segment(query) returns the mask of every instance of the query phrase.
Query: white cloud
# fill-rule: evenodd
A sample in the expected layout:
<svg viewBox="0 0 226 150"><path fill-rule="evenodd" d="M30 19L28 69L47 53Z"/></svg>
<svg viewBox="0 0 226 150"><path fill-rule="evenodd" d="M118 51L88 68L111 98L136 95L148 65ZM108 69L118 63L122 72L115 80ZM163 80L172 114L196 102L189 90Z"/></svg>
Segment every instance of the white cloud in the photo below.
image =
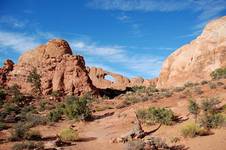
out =
<svg viewBox="0 0 226 150"><path fill-rule="evenodd" d="M167 12L179 11L184 10L188 10L199 13L197 19L201 21L201 23L208 22L209 20L220 16L220 13L226 10L226 1L224 0L92 0L92 1L88 3L88 6L92 8L98 9L109 10L118 10L126 12L127 11L139 11L150 12L154 11ZM204 27L200 25L200 28Z"/></svg>
<svg viewBox="0 0 226 150"><path fill-rule="evenodd" d="M10 16L1 16L0 19L0 23L6 24L14 28L24 28L27 22L25 21L18 20L17 18Z"/></svg>
<svg viewBox="0 0 226 150"><path fill-rule="evenodd" d="M3 48L10 48L21 53L21 52L25 52L23 51L33 48L39 44L36 39L35 37L32 37L25 34L14 32L12 32L0 31L0 47Z"/></svg>
<svg viewBox="0 0 226 150"><path fill-rule="evenodd" d="M130 0L93 0L87 5L89 6L106 10L113 10L132 11L170 11L181 10L189 6L190 1L185 2L187 1L171 0Z"/></svg>
<svg viewBox="0 0 226 150"><path fill-rule="evenodd" d="M160 69L162 64L163 58L162 58L158 56L153 56L151 55L147 56L147 54L129 54L128 52L128 48L126 51L126 47L122 46L104 46L98 45L95 43L89 43L82 41L71 41L70 44L73 49L75 49L75 51L80 52L87 55L92 59L93 58L97 59L102 60L105 62L116 64L129 70L129 72L133 72L134 74L138 74L144 76L153 77L158 75ZM107 71L108 68L109 67L104 66ZM114 70L114 72L118 72L116 69L116 71ZM92 63L87 63L90 64L94 64ZM111 67L110 70L113 70ZM131 77L131 73L129 76Z"/></svg>

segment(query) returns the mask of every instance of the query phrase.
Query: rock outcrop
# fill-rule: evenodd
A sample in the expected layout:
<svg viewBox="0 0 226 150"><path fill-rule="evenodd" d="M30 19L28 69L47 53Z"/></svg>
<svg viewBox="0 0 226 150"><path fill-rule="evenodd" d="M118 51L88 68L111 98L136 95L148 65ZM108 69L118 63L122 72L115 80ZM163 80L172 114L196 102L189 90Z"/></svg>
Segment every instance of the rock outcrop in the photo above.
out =
<svg viewBox="0 0 226 150"><path fill-rule="evenodd" d="M107 88L119 90L124 90L128 87L139 86L147 86L156 85L157 81L157 79L147 80L143 79L142 77L138 77L130 79L119 74L118 74L103 70L102 68L90 67L92 68L87 67L88 73L89 71L89 76L92 81L93 85L97 87L98 88L103 89L107 89ZM114 81L111 81L106 78L108 76L113 77Z"/></svg>
<svg viewBox="0 0 226 150"><path fill-rule="evenodd" d="M6 60L4 63L3 67L1 68L0 69L0 85L3 86L6 84L7 80L7 79L9 72L13 70L14 64L12 60Z"/></svg>
<svg viewBox="0 0 226 150"><path fill-rule="evenodd" d="M187 82L199 82L202 80L210 80L210 73L217 68L226 67L226 16L224 16L207 24L204 30L200 36L199 36L189 44L183 46L170 55L165 61L161 70L160 76L157 85L157 87L161 88L165 88L173 86L180 86Z"/></svg>
<svg viewBox="0 0 226 150"><path fill-rule="evenodd" d="M36 68L39 75L41 75L41 90L43 94L49 94L54 91L61 91L66 94L83 95L89 92L95 92L97 91L89 77L88 73L86 69L85 62L82 56L76 55L72 55L72 51L69 45L66 41L58 39L54 39L49 41L46 45L42 45L30 51L28 51L19 58L19 62L15 65L13 70L9 74L9 80L7 84L10 86L16 84L20 85L22 92L31 92L32 88L30 84L27 81L27 77L32 70Z"/></svg>

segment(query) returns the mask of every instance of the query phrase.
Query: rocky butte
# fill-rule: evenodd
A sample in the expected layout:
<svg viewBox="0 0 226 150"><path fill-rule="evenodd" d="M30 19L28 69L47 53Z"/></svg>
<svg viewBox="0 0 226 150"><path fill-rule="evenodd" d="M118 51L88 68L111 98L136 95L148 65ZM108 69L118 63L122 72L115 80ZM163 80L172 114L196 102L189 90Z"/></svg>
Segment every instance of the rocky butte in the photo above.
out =
<svg viewBox="0 0 226 150"><path fill-rule="evenodd" d="M69 94L82 95L89 92L96 92L97 90L93 85L89 77L88 73L86 69L85 62L82 56L76 55L72 55L72 51L69 45L66 41L58 39L54 39L49 41L46 45L42 45L37 47L32 50L25 52L19 59L18 64L14 65L13 70L8 74L7 79L7 85L10 86L16 84L20 86L23 92L28 93L32 90L30 83L27 82L27 78L28 74L32 71L32 69L36 68L38 73L41 77L41 90L43 95L49 94L54 91L61 91L65 93L65 94Z"/></svg>
<svg viewBox="0 0 226 150"><path fill-rule="evenodd" d="M211 72L218 68L226 67L226 16L216 19L207 24L204 30L200 36L199 36L189 44L183 46L170 55L165 61L162 68L157 85L158 88L166 88L174 86L181 86L187 82L199 82L203 80L207 80L211 79L210 74Z"/></svg>

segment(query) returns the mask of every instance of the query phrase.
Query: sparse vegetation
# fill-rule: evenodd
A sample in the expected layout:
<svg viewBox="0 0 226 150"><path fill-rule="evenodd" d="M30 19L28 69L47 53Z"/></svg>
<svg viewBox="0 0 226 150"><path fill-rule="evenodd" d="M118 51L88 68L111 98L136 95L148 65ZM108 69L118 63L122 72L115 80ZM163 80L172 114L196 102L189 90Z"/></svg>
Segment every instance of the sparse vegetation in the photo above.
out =
<svg viewBox="0 0 226 150"><path fill-rule="evenodd" d="M41 77L38 73L36 68L33 68L33 69L29 74L27 78L27 82L31 83L33 88L34 92L36 92L40 93L41 87Z"/></svg>
<svg viewBox="0 0 226 150"><path fill-rule="evenodd" d="M62 130L60 134L59 135L60 139L64 141L74 141L78 140L79 135L78 132L70 128L68 128L63 130Z"/></svg>
<svg viewBox="0 0 226 150"><path fill-rule="evenodd" d="M202 117L201 116L200 122L201 126L202 126L207 129L216 128L222 126L225 120L223 115L219 113L215 113L217 114L207 114Z"/></svg>
<svg viewBox="0 0 226 150"><path fill-rule="evenodd" d="M182 136L186 138L187 137L193 138L194 137L200 135L204 135L206 133L207 135L207 131L203 128L202 128L196 124L195 123L191 123L186 125L181 129Z"/></svg>
<svg viewBox="0 0 226 150"><path fill-rule="evenodd" d="M145 144L142 140L136 140L134 141L129 141L127 144L126 150L144 150Z"/></svg>
<svg viewBox="0 0 226 150"><path fill-rule="evenodd" d="M148 124L153 124L160 123L166 125L172 125L175 118L174 114L170 109L162 108L151 107L146 110L142 110L142 109L137 111L137 115L139 119L140 119L144 122Z"/></svg>
<svg viewBox="0 0 226 150"><path fill-rule="evenodd" d="M38 143L27 141L29 142L17 143L14 145L13 144L12 150L32 150L37 149L35 150L40 150L44 149L44 146L42 142L38 142Z"/></svg>
<svg viewBox="0 0 226 150"><path fill-rule="evenodd" d="M208 81L204 80L202 82L201 80L201 85L209 84L208 83Z"/></svg>
<svg viewBox="0 0 226 150"><path fill-rule="evenodd" d="M200 111L200 107L199 106L194 100L190 99L189 102L189 104L188 109L190 113L194 115L195 119L196 122L197 118L197 117Z"/></svg>
<svg viewBox="0 0 226 150"><path fill-rule="evenodd" d="M91 118L91 110L89 106L89 101L86 97L82 97L78 98L73 96L71 96L67 98L63 111L66 116L70 119L87 120Z"/></svg>
<svg viewBox="0 0 226 150"><path fill-rule="evenodd" d="M213 78L211 79L215 79L214 80L225 78L226 76L226 68L219 68L215 70L209 75Z"/></svg>
<svg viewBox="0 0 226 150"><path fill-rule="evenodd" d="M59 121L62 117L62 115L65 115L68 119L83 120L87 120L91 119L91 110L89 105L90 99L86 96L80 97L80 98L73 96L69 96L68 98L67 96L65 103L63 103L57 106L57 108L56 108L49 113L48 117L50 121L55 122Z"/></svg>
<svg viewBox="0 0 226 150"><path fill-rule="evenodd" d="M13 102L20 105L24 105L25 96L20 92L19 87L19 86L15 84L16 85L14 85L11 87L10 87L9 91L12 96L12 102Z"/></svg>
<svg viewBox="0 0 226 150"><path fill-rule="evenodd" d="M210 89L216 89L217 88L217 84L213 82L209 82L208 84Z"/></svg>
<svg viewBox="0 0 226 150"><path fill-rule="evenodd" d="M49 121L54 122L58 122L62 117L63 113L61 109L55 109L51 111L50 111L48 115L48 117Z"/></svg>

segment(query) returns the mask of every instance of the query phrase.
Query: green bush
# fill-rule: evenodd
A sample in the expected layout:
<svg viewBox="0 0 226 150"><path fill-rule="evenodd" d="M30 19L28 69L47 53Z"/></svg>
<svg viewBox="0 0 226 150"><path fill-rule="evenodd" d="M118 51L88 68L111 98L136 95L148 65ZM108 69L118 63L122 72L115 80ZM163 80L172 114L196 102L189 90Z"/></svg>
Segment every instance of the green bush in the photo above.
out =
<svg viewBox="0 0 226 150"><path fill-rule="evenodd" d="M57 122L61 119L63 114L62 110L58 109L53 109L55 110L50 111L48 115L48 117L49 121L53 122Z"/></svg>
<svg viewBox="0 0 226 150"><path fill-rule="evenodd" d="M175 118L174 113L169 109L163 108L159 108L151 107L146 110L138 110L137 113L138 118L142 120L146 123L151 124L159 123L167 125L172 125Z"/></svg>
<svg viewBox="0 0 226 150"><path fill-rule="evenodd" d="M40 92L41 88L41 76L37 73L37 69L35 68L33 68L33 69L29 74L27 78L27 82L31 83L33 87L34 92Z"/></svg>
<svg viewBox="0 0 226 150"><path fill-rule="evenodd" d="M70 119L87 120L89 120L91 117L91 110L89 106L89 99L86 98L88 97L82 97L78 98L73 96L71 96L67 98L63 111L66 116Z"/></svg>
<svg viewBox="0 0 226 150"><path fill-rule="evenodd" d="M11 135L9 139L12 141L17 141L24 140L26 136L26 135L29 130L28 126L24 123L22 122L20 122L15 125L13 130L11 130Z"/></svg>
<svg viewBox="0 0 226 150"><path fill-rule="evenodd" d="M216 89L217 88L217 84L213 82L209 82L209 84L208 84L210 89Z"/></svg>
<svg viewBox="0 0 226 150"><path fill-rule="evenodd" d="M8 126L4 123L0 122L0 131L8 128Z"/></svg>
<svg viewBox="0 0 226 150"><path fill-rule="evenodd" d="M173 91L177 92L181 92L185 90L185 89L184 85L183 87L175 87Z"/></svg>
<svg viewBox="0 0 226 150"><path fill-rule="evenodd" d="M207 128L205 129L216 128L222 126L225 120L223 115L219 113L215 114L204 115L200 120L200 123L202 127Z"/></svg>
<svg viewBox="0 0 226 150"><path fill-rule="evenodd" d="M44 111L45 110L48 103L45 101L41 101L39 105L39 111Z"/></svg>
<svg viewBox="0 0 226 150"><path fill-rule="evenodd" d="M10 133L11 133L11 137L10 135L9 140L14 141L18 141L27 139L28 140L40 140L41 138L41 136L39 132L37 131L33 131L29 129L30 127L27 123L23 122L20 122L16 124L13 128Z"/></svg>
<svg viewBox="0 0 226 150"><path fill-rule="evenodd" d="M224 78L226 77L226 68L220 68L215 70L209 75L213 78L211 79L216 79L214 80Z"/></svg>
<svg viewBox="0 0 226 150"><path fill-rule="evenodd" d="M0 89L0 104L1 106L4 102L4 101L6 94L4 90L2 89Z"/></svg>
<svg viewBox="0 0 226 150"><path fill-rule="evenodd" d="M208 81L204 80L202 82L201 80L201 85L209 84L208 83Z"/></svg>
<svg viewBox="0 0 226 150"><path fill-rule="evenodd" d="M60 139L64 141L74 141L78 140L79 135L78 132L77 132L74 130L70 128L69 128L62 130L59 135Z"/></svg>
<svg viewBox="0 0 226 150"><path fill-rule="evenodd" d="M202 101L201 105L201 109L206 113L215 113L217 110L217 105L221 102L215 97L211 98L207 98Z"/></svg>
<svg viewBox="0 0 226 150"><path fill-rule="evenodd" d="M40 125L46 125L48 121L46 117L35 114L29 113L25 115L25 118L26 122L29 126L30 127L34 127Z"/></svg>
<svg viewBox="0 0 226 150"><path fill-rule="evenodd" d="M16 103L17 104L25 104L23 103L26 98L25 97L20 91L19 88L19 86L15 84L14 86L13 84L13 86L9 88L9 92L12 96L12 101Z"/></svg>
<svg viewBox="0 0 226 150"><path fill-rule="evenodd" d="M30 140L41 140L42 138L42 137L39 131L31 130L27 132L26 133L24 137L25 139Z"/></svg>
<svg viewBox="0 0 226 150"><path fill-rule="evenodd" d="M44 148L44 144L41 142L36 143L32 142L28 141L30 142L16 143L17 144L13 145L12 150L43 150Z"/></svg>
<svg viewBox="0 0 226 150"><path fill-rule="evenodd" d="M183 137L190 137L191 138L201 134L203 134L204 130L204 129L201 128L201 127L194 123L190 123L192 124L188 124L184 126L181 130L181 133Z"/></svg>
<svg viewBox="0 0 226 150"><path fill-rule="evenodd" d="M184 87L191 87L195 86L195 84L191 82L188 82L184 84Z"/></svg>
<svg viewBox="0 0 226 150"><path fill-rule="evenodd" d="M189 112L195 116L195 120L197 120L197 117L200 111L200 107L199 106L194 100L190 99L189 101L189 105L188 108Z"/></svg>

